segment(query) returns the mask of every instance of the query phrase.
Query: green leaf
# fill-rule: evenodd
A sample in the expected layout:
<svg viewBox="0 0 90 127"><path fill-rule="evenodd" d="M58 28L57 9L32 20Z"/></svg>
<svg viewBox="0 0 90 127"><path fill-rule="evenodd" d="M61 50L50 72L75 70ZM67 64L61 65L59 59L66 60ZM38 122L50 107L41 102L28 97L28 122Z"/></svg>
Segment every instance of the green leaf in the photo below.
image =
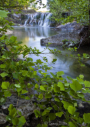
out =
<svg viewBox="0 0 90 127"><path fill-rule="evenodd" d="M59 77L65 74L64 73L63 71L59 71L58 73L57 71L57 77Z"/></svg>
<svg viewBox="0 0 90 127"><path fill-rule="evenodd" d="M85 124L86 123L90 123L90 113L84 113L83 117L84 119Z"/></svg>
<svg viewBox="0 0 90 127"><path fill-rule="evenodd" d="M1 64L0 67L1 68L6 68L6 65L5 64Z"/></svg>
<svg viewBox="0 0 90 127"><path fill-rule="evenodd" d="M7 17L8 12L4 10L0 10L0 18L4 18Z"/></svg>
<svg viewBox="0 0 90 127"><path fill-rule="evenodd" d="M35 84L35 88L38 89L39 87L39 85L37 84Z"/></svg>
<svg viewBox="0 0 90 127"><path fill-rule="evenodd" d="M83 75L79 75L79 76L82 80L84 77Z"/></svg>
<svg viewBox="0 0 90 127"><path fill-rule="evenodd" d="M10 97L12 95L11 92L6 90L5 92L4 90L4 96L6 97Z"/></svg>
<svg viewBox="0 0 90 127"><path fill-rule="evenodd" d="M60 102L60 99L57 97L53 98L56 100L54 101Z"/></svg>
<svg viewBox="0 0 90 127"><path fill-rule="evenodd" d="M41 94L37 97L40 99L43 99L43 94Z"/></svg>
<svg viewBox="0 0 90 127"><path fill-rule="evenodd" d="M52 63L56 62L57 60L58 59L53 59Z"/></svg>
<svg viewBox="0 0 90 127"><path fill-rule="evenodd" d="M0 103L3 103L5 100L5 98L1 98L0 101Z"/></svg>
<svg viewBox="0 0 90 127"><path fill-rule="evenodd" d="M76 126L73 122L69 122L69 127L76 127Z"/></svg>
<svg viewBox="0 0 90 127"><path fill-rule="evenodd" d="M37 119L40 115L40 111L35 109L34 112Z"/></svg>
<svg viewBox="0 0 90 127"><path fill-rule="evenodd" d="M54 92L60 92L60 87L57 86L57 84L54 84Z"/></svg>
<svg viewBox="0 0 90 127"><path fill-rule="evenodd" d="M20 93L25 94L29 92L26 90L22 90L22 92Z"/></svg>
<svg viewBox="0 0 90 127"><path fill-rule="evenodd" d="M21 88L21 85L19 84L15 84L16 89L17 88Z"/></svg>
<svg viewBox="0 0 90 127"><path fill-rule="evenodd" d="M55 113L49 113L49 117L50 121L55 119L56 118Z"/></svg>
<svg viewBox="0 0 90 127"><path fill-rule="evenodd" d="M64 112L58 112L57 111L56 116L61 117L62 117L63 113Z"/></svg>
<svg viewBox="0 0 90 127"><path fill-rule="evenodd" d="M53 108L49 107L42 112L42 116L43 116L50 112L50 110L53 110L51 109Z"/></svg>
<svg viewBox="0 0 90 127"><path fill-rule="evenodd" d="M90 82L88 81L84 81L85 87L90 87Z"/></svg>
<svg viewBox="0 0 90 127"><path fill-rule="evenodd" d="M7 77L5 76L9 75L5 72L4 72L0 74L2 78L3 77Z"/></svg>
<svg viewBox="0 0 90 127"><path fill-rule="evenodd" d="M70 82L70 86L75 92L81 90L82 89L82 85L76 80L72 80L74 81L71 83Z"/></svg>
<svg viewBox="0 0 90 127"><path fill-rule="evenodd" d="M64 103L64 108L67 109L68 109L69 106L72 106L72 104L66 101L62 101L63 105Z"/></svg>
<svg viewBox="0 0 90 127"><path fill-rule="evenodd" d="M23 117L25 116L21 116L19 119L19 125L24 125L26 122L25 118Z"/></svg>
<svg viewBox="0 0 90 127"><path fill-rule="evenodd" d="M66 91L65 90L64 86L62 82L58 82L58 85L56 86L60 87L61 92L62 91Z"/></svg>
<svg viewBox="0 0 90 127"><path fill-rule="evenodd" d="M10 84L9 82L2 82L2 86L1 84L2 89L8 89L8 88Z"/></svg>
<svg viewBox="0 0 90 127"><path fill-rule="evenodd" d="M46 91L44 87L45 86L40 86L40 90L45 91Z"/></svg>
<svg viewBox="0 0 90 127"><path fill-rule="evenodd" d="M42 127L48 127L48 125L46 124L42 124Z"/></svg>
<svg viewBox="0 0 90 127"><path fill-rule="evenodd" d="M13 108L14 108L12 104L10 104L8 109L10 113L10 110L11 112Z"/></svg>
<svg viewBox="0 0 90 127"><path fill-rule="evenodd" d="M18 125L19 119L18 118L14 118L12 121L13 125Z"/></svg>
<svg viewBox="0 0 90 127"><path fill-rule="evenodd" d="M46 100L48 98L50 98L53 96L51 94L46 93L45 96Z"/></svg>
<svg viewBox="0 0 90 127"><path fill-rule="evenodd" d="M75 113L76 109L75 107L71 106L68 107L68 112L72 115Z"/></svg>

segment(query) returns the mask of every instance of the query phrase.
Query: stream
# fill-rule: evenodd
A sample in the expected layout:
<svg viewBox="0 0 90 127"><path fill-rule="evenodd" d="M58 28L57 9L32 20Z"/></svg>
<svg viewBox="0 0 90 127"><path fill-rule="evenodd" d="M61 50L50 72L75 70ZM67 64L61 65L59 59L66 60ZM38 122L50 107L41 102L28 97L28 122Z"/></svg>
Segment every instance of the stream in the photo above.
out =
<svg viewBox="0 0 90 127"><path fill-rule="evenodd" d="M83 74L86 80L90 80L90 67L87 66L81 67L75 58L76 57L70 57L71 54L75 55L77 52L69 51L58 46L59 47L50 47L50 49L54 49L54 48L58 49L62 51L62 55L57 56L53 54L50 54L48 49L45 50L45 48L45 46L41 46L40 43L40 39L48 37L54 35L58 34L58 33L54 28L38 26L14 26L13 35L16 36L18 41L22 41L23 42L22 45L28 45L26 46L30 47L34 48L35 47L41 51L46 50L44 52L44 54L40 54L40 56L38 56L38 57L33 54L28 54L27 57L32 57L34 62L35 61L38 59L41 59L43 62L43 57L47 57L48 61L48 66L51 66L52 68L49 73L51 72L56 73L58 71L64 71L64 77L69 76L73 78L75 78L81 74ZM53 59L57 59L56 63L54 65L52 62ZM78 52L80 53L84 52L83 48L82 50L81 48ZM90 54L90 50L88 50L87 53L89 52ZM65 55L68 54L68 56ZM22 58L22 56L19 57Z"/></svg>

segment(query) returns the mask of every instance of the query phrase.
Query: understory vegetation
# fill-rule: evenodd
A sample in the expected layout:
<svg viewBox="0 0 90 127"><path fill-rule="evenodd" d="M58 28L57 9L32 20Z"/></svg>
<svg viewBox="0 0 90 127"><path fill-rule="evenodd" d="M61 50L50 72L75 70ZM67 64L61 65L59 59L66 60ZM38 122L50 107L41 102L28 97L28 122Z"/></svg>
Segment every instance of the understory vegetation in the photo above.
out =
<svg viewBox="0 0 90 127"><path fill-rule="evenodd" d="M34 113L35 113L36 118L41 118L41 124L38 124L37 127L48 127L48 123L53 120L58 119L64 118L63 121L67 124L65 125L60 125L60 127L90 127L90 113L84 113L81 118L79 111L78 113L78 100L89 103L89 101L85 99L85 95L86 93L90 93L90 81L88 81L84 80L84 76L80 75L74 79L70 77L65 78L63 77L64 73L63 71L60 71L55 74L54 74L50 72L50 76L47 71L51 69L51 67L47 66L46 62L48 62L47 58L43 56L43 61L44 59L45 63L43 62L39 59L34 62L32 58L28 58L27 55L30 54L34 54L38 57L42 52L35 48L33 50L31 47L27 47L26 45L22 46L21 43L23 42L18 42L16 37L13 36L9 38L5 33L8 29L12 29L11 27L12 23L8 22L5 18L8 12L6 11L12 8L20 7L19 8L19 9L24 7L26 2L26 6L28 5L29 1L27 0L12 0L12 4L6 1L8 0L4 0L0 2L0 105L2 105L6 102L7 98L12 96L14 94L20 98L27 99L25 100L29 100L34 97L37 101L34 103L35 107ZM89 8L87 9L88 5L88 1L82 0L78 0L78 4L75 0L65 0L64 2L61 0L55 0L56 7L58 2L62 7L62 9L68 10L68 9L72 11L72 12L75 16L72 21L77 17L77 20L83 23L88 22L89 24L89 18L88 20L89 14ZM16 109L11 103L8 109L9 113L7 117L6 118L11 124L11 126L16 127L22 127L26 123L26 119L22 116L21 112ZM90 57L88 54L84 53L83 56L78 55L76 56L80 63L82 59L89 59ZM62 52L55 49L56 50L50 50L47 46L46 49L48 48L50 52L51 52L58 55ZM31 89L32 89L36 91L36 93L31 95L30 90ZM18 56L22 54L24 59L24 60L19 59ZM77 8L77 12L72 10L74 10L74 6ZM83 11L84 12L78 10L81 6ZM55 63L56 59L53 59L52 63ZM49 2L50 6L51 6L53 1ZM51 10L55 11L56 14L56 11L53 7ZM75 5L72 6L72 3L75 3ZM62 21L60 20L56 18L57 21ZM64 20L62 20L64 23L65 18ZM30 0L30 2L34 2L32 1ZM67 16L69 22L69 18ZM12 7L8 6L11 5Z"/></svg>

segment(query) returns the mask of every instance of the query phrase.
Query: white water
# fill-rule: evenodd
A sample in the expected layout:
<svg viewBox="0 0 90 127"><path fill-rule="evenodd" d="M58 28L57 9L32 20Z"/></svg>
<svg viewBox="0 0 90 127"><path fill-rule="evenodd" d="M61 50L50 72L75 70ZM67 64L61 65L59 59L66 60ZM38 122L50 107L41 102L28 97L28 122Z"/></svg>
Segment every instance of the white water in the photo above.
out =
<svg viewBox="0 0 90 127"><path fill-rule="evenodd" d="M29 25L30 26L37 25L46 27L46 26L50 27L50 22L51 24L50 18L52 14L53 13L40 13L39 12L32 14L28 14L27 17L28 17L25 22L24 25L24 26Z"/></svg>

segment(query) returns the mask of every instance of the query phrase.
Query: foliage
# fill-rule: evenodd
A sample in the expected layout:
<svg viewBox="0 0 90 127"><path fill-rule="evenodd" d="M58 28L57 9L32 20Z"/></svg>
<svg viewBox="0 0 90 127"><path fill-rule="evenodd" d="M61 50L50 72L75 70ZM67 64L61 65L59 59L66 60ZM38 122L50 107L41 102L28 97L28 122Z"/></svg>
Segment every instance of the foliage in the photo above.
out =
<svg viewBox="0 0 90 127"><path fill-rule="evenodd" d="M21 127L25 124L26 120L25 120L24 116L22 116L20 111L16 110L16 107L15 109L11 103L8 109L9 110L9 114L6 118L9 122L13 124L14 127L16 126Z"/></svg>
<svg viewBox="0 0 90 127"><path fill-rule="evenodd" d="M89 5L89 1L87 0L77 0L79 1L75 0L68 0L62 1L64 0L48 0L48 4L50 9L50 12L54 13L53 14L53 18L58 22L64 23L68 22L72 22L73 20L77 20L76 21L81 23L82 24L87 25L89 22L89 8L90 10ZM64 19L61 15L62 12L69 12L70 14L70 16L69 16L65 18Z"/></svg>
<svg viewBox="0 0 90 127"><path fill-rule="evenodd" d="M30 46L29 48L26 46L20 46L21 42L17 42L17 38L13 36L9 38L4 34L6 31L10 26L11 25L8 25L9 22L2 19L0 21L2 35L0 38L0 105L1 105L5 102L7 98L13 95L13 93L16 93L18 97L29 100L33 97L37 98L37 103L35 103L36 108L34 111L36 118L40 117L42 120L42 125L38 125L38 126L47 127L49 122L58 118L59 120L63 117L66 124L66 127L78 127L83 126L84 123L88 127L90 126L90 113L84 113L82 119L79 115L79 112L77 111L78 105L77 100L85 101L86 102L84 93L90 93L90 81L84 81L84 77L85 76L81 75L75 79L73 79L69 77L65 78L63 77L64 73L63 71L57 72L56 74L50 73L50 76L47 71L51 69L43 62L39 59L34 62L32 58L27 58L28 53L29 54L36 54L37 56L42 53L37 49L36 48L32 49ZM18 111L14 108L12 104L11 104L8 109L9 111L9 115L7 116L7 120L14 125L12 126L14 127L16 126L21 127L25 124L26 120L25 119L22 115L20 111ZM33 89L32 88L37 91L36 94L31 95L27 93L29 93L29 89ZM61 53L60 51L56 51L56 48L54 51L50 49L50 52L57 53ZM18 55L23 55L24 60L18 59ZM88 55L84 53L83 56L84 59L89 57ZM43 61L48 62L46 58L44 56ZM56 60L55 58L52 62L53 62L57 61ZM78 59L81 59L80 55ZM62 124L61 127L65 127Z"/></svg>
<svg viewBox="0 0 90 127"><path fill-rule="evenodd" d="M23 8L28 6L29 4L29 0L11 0L13 1L9 0L8 1L6 0L1 0L0 3L0 8L9 9L7 10L12 9L21 9L19 8L23 9ZM34 1L35 0L33 0L33 1Z"/></svg>

